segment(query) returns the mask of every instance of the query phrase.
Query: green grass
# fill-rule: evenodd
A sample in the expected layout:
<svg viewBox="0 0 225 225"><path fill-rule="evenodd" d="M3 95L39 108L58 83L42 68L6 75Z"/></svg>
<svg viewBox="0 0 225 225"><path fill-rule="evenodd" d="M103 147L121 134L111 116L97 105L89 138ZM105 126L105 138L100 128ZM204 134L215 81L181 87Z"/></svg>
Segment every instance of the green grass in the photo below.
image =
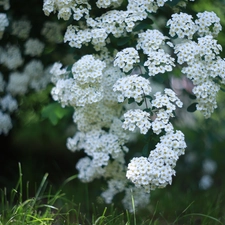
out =
<svg viewBox="0 0 225 225"><path fill-rule="evenodd" d="M29 182L24 184L21 166L19 163L19 178L17 184L14 189L7 191L7 189L2 189L0 195L1 199L0 208L0 225L18 224L45 225L79 225L77 224L88 225L216 225L225 224L225 208L224 191L224 187L216 188L209 191L201 192L195 192L187 191L186 194L181 192L176 184L164 189L152 192L151 203L148 207L139 211L134 209L134 213L132 214L116 205L106 205L102 203L93 202L93 198L90 198L91 203L87 203L91 193L87 193L88 190L84 191L86 197L80 192L79 186L70 185L76 180L76 176L68 177L58 190L54 190L54 188L48 185L48 174L44 175L40 185L36 188L34 197L30 197L29 190ZM80 195L81 199L86 199L84 203L79 203L74 196L76 194ZM75 192L72 195L70 188ZM131 201L133 202L136 200L132 198Z"/></svg>

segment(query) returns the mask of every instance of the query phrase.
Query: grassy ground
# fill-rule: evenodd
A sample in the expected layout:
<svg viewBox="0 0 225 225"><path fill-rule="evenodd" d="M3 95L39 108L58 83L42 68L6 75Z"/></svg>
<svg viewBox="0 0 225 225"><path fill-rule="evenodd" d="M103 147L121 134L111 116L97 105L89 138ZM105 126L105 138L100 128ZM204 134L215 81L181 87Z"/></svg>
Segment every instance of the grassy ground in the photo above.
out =
<svg viewBox="0 0 225 225"><path fill-rule="evenodd" d="M214 225L225 224L225 192L224 186L217 187L204 191L183 190L179 186L178 182L171 186L165 189L153 191L151 194L151 202L148 207L132 214L123 209L118 202L113 205L106 205L98 201L95 195L93 197L90 185L76 183L76 176L68 178L58 189L51 187L48 183L48 174L44 175L42 180L35 190L35 194L32 198L29 193L29 183L23 183L21 167L19 163L19 177L17 185L11 190L1 189L0 224L3 225L13 224L17 225L21 224L64 225L73 225L77 224L88 225L126 225L181 225Z"/></svg>

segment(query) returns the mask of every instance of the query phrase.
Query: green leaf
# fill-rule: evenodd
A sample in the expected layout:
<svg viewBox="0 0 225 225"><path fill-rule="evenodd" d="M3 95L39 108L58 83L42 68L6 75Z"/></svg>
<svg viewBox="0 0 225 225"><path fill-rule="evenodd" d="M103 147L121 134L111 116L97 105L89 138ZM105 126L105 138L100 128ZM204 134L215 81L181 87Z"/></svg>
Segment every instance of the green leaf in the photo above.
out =
<svg viewBox="0 0 225 225"><path fill-rule="evenodd" d="M152 101L153 100L152 96L148 95L145 95L145 98L147 98L151 100Z"/></svg>
<svg viewBox="0 0 225 225"><path fill-rule="evenodd" d="M45 118L49 119L52 124L55 125L57 124L59 120L63 118L68 112L67 110L63 109L59 103L52 103L48 105L43 108L41 112L42 117Z"/></svg>
<svg viewBox="0 0 225 225"><path fill-rule="evenodd" d="M135 102L134 98L129 98L128 100L128 104L130 104L134 102Z"/></svg>
<svg viewBox="0 0 225 225"><path fill-rule="evenodd" d="M147 20L143 22L141 22L136 26L134 27L133 31L136 32L142 30L146 30L151 28L151 24L153 24L153 21L150 19Z"/></svg>
<svg viewBox="0 0 225 225"><path fill-rule="evenodd" d="M197 110L196 105L199 103L192 103L192 104L188 106L187 111L190 112L195 112Z"/></svg>
<svg viewBox="0 0 225 225"><path fill-rule="evenodd" d="M120 46L122 46L128 43L130 38L128 37L122 37L124 38L119 38L117 41L117 45Z"/></svg>
<svg viewBox="0 0 225 225"><path fill-rule="evenodd" d="M148 157L149 153L149 143L148 143L143 147L142 151L142 155L145 157Z"/></svg>
<svg viewBox="0 0 225 225"><path fill-rule="evenodd" d="M181 0L174 0L167 2L168 5L173 6L177 5Z"/></svg>

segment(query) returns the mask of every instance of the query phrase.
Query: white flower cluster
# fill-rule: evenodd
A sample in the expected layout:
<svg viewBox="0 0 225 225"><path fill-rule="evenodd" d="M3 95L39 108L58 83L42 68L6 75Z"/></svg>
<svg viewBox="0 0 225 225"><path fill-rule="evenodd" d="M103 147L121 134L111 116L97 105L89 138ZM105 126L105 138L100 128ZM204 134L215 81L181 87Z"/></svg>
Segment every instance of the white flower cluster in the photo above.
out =
<svg viewBox="0 0 225 225"><path fill-rule="evenodd" d="M134 157L128 165L128 168L126 176L134 183L136 187L143 187L147 193L151 191L149 190L153 190L156 188L164 188L168 184L172 184L172 176L176 174L174 168L178 159L181 154L184 154L184 149L186 148L186 144L184 140L184 134L180 131L174 132L170 132L166 134L160 138L160 143L157 144L155 149L151 151L148 158L144 157Z"/></svg>
<svg viewBox="0 0 225 225"><path fill-rule="evenodd" d="M194 34L197 30L198 28L194 22L193 23L193 18L191 15L184 13L180 12L182 13L177 13L172 15L172 18L167 21L167 26L170 26L169 34L173 37L176 35L180 38L188 37L186 38L191 39L192 39Z"/></svg>
<svg viewBox="0 0 225 225"><path fill-rule="evenodd" d="M3 132L3 134L7 135L9 131L12 127L12 123L10 115L12 113L18 108L18 104L15 98L14 98L9 94L7 94L1 98L0 99L0 136Z"/></svg>
<svg viewBox="0 0 225 225"><path fill-rule="evenodd" d="M80 1L72 0L44 0L43 9L44 12L47 16L52 12L58 11L58 19L62 18L63 19L68 21L73 14L73 19L78 21L80 19L84 16L83 15L87 16L89 15L89 11L91 8L90 4L88 4L88 0L78 0Z"/></svg>
<svg viewBox="0 0 225 225"><path fill-rule="evenodd" d="M154 50L158 50L165 42L168 38L165 36L159 31L154 29L155 30L148 30L144 32L138 34L138 40L136 47L138 50L141 49L143 50L144 54L148 54L147 55L153 51Z"/></svg>
<svg viewBox="0 0 225 225"><path fill-rule="evenodd" d="M22 95L26 93L28 90L30 88L36 91L39 91L45 88L49 84L51 77L50 78L51 75L49 71L51 69L49 68L44 69L43 65L42 64L39 60L33 60L26 64L26 65L23 72L12 72L9 74L9 78L8 83L6 89L9 92L14 96L18 95Z"/></svg>
<svg viewBox="0 0 225 225"><path fill-rule="evenodd" d="M219 55L222 48L213 37L218 35L222 28L220 24L220 20L214 12L197 13L198 20L193 21L191 16L183 13L175 14L172 19L166 24L170 26L170 35L174 37L176 33L179 38L186 37L191 40L194 34L199 35L198 41L188 40L184 40L180 43L176 44L174 48L174 52L177 56L177 62L183 66L184 62L187 66L182 68L182 72L193 82L194 86L192 92L195 94L197 103L197 110L201 111L206 118L210 117L217 105L216 99L218 91L220 90L220 83L224 83L225 61Z"/></svg>
<svg viewBox="0 0 225 225"><path fill-rule="evenodd" d="M17 72L12 72L11 74L10 72L8 84L6 89L14 96L17 95L22 95L26 93L27 91L27 90L29 79L30 78L23 73Z"/></svg>
<svg viewBox="0 0 225 225"><path fill-rule="evenodd" d="M102 176L106 179L110 179L107 181L108 187L108 189L104 190L101 195L104 199L106 203L111 204L114 196L117 194L125 191L125 195L123 199L122 198L122 202L125 208L132 212L137 208L142 208L146 207L149 203L150 199L149 193L144 192L143 193L142 188L138 188L130 184L128 184L128 180L126 178L126 168L125 168L123 163L113 160L115 161L109 162L109 163L107 167L105 168L105 172ZM133 203L132 201L132 197L134 201Z"/></svg>
<svg viewBox="0 0 225 225"><path fill-rule="evenodd" d="M74 138L77 142L80 142L83 144L79 146L84 150L86 154L92 158L92 162L94 167L98 167L107 166L109 161L110 156L114 159L120 160L121 154L123 155L124 150L126 153L127 149L121 145L121 141L119 137L116 134L108 133L100 129L92 129L92 130L82 135L78 132L78 138L76 134ZM74 147L74 140L72 139L68 139L67 146L72 148L73 151L75 146L76 149L76 144Z"/></svg>
<svg viewBox="0 0 225 225"><path fill-rule="evenodd" d="M222 29L222 27L220 23L220 18L213 12L209 12L205 11L205 12L196 14L198 18L195 22L196 25L198 25L198 32L199 36L210 35L214 36L216 37Z"/></svg>
<svg viewBox="0 0 225 225"><path fill-rule="evenodd" d="M104 104L104 100L100 101L101 102L90 104L92 105L86 105L85 108L83 107L76 108L73 117L74 122L76 123L79 130L85 132L97 127L99 128L104 127L110 127L115 116L116 116L120 115L121 111L121 106L116 105L112 105L112 106Z"/></svg>
<svg viewBox="0 0 225 225"><path fill-rule="evenodd" d="M149 71L149 75L152 76L153 76L160 73L164 73L168 71L172 71L173 67L175 66L174 61L174 59L167 53L162 49L157 50L159 51L153 51L148 54L148 59L145 61L144 66L147 66Z"/></svg>
<svg viewBox="0 0 225 225"><path fill-rule="evenodd" d="M1 93L0 102L0 135L2 134L7 135L9 131L12 127L12 121L10 115L12 113L17 110L18 106L18 104L15 98L14 99L10 93L3 93L5 92L5 88L7 83L4 80L3 75L0 71L0 95Z"/></svg>
<svg viewBox="0 0 225 225"><path fill-rule="evenodd" d="M48 63L52 61L50 57L46 62L42 62L41 54L42 54L45 46L39 37L29 38L33 23L27 19L29 17L23 9L20 14L20 18L14 18L14 14L11 10L5 13L0 13L0 39L2 39L0 50L0 69L3 73L0 73L0 110L1 116L0 133L6 135L12 127L13 123L11 120L12 115L18 108L17 100L20 96L25 94L29 91L35 91L37 92L47 87L51 80L49 71L50 69ZM0 7L7 11L10 7L9 0L0 0ZM37 26L33 26L35 30L34 34L38 34ZM62 28L64 26L56 24ZM8 25L10 27L5 29Z"/></svg>
<svg viewBox="0 0 225 225"><path fill-rule="evenodd" d="M161 7L163 7L166 2L171 1L172 0L143 0L139 1L133 0L128 0L128 9L132 11L137 11L139 13L143 13L145 14L150 13L157 12L157 10ZM189 0L192 1L194 0Z"/></svg>
<svg viewBox="0 0 225 225"><path fill-rule="evenodd" d="M172 71L172 69L175 65L174 62L174 58L173 58L167 53L165 51L162 47L165 46L165 42L168 38L163 35L160 31L156 30L146 30L148 31L139 34L138 37L137 49L142 49L145 55L146 54L147 55L147 59L143 65L148 67L149 75L149 76L153 76L159 73L164 73L167 71Z"/></svg>
<svg viewBox="0 0 225 225"><path fill-rule="evenodd" d="M150 81L136 74L133 75L128 76L118 79L117 81L113 86L113 90L114 92L118 92L120 93L118 96L118 102L122 102L126 99L124 98L135 98L133 99L137 102L141 102L145 97L145 96L150 94L151 90Z"/></svg>
<svg viewBox="0 0 225 225"><path fill-rule="evenodd" d="M66 68L60 68L64 65L61 64L63 63L57 62L53 64L51 68L50 73L52 74L51 78L51 82L55 84L56 84L58 80L63 79L67 79L69 76L69 70L68 72Z"/></svg>
<svg viewBox="0 0 225 225"><path fill-rule="evenodd" d="M29 77L29 82L28 87L33 90L38 91L42 90L47 87L51 80L51 75L50 70L51 66L49 66L45 68L40 60L36 60L34 59L27 63L24 69L24 74Z"/></svg>
<svg viewBox="0 0 225 225"><path fill-rule="evenodd" d="M5 29L9 24L9 22L6 14L4 13L0 13L0 39L1 39L4 33Z"/></svg>
<svg viewBox="0 0 225 225"><path fill-rule="evenodd" d="M140 61L140 59L138 53L136 49L132 47L128 48L126 48L121 51L117 53L114 62L114 66L117 66L123 70L123 72L129 72L132 68L133 70L134 64L141 62Z"/></svg>
<svg viewBox="0 0 225 225"><path fill-rule="evenodd" d="M103 91L102 82L103 72L102 72L105 67L105 63L95 58L91 55L86 55L79 60L73 64L72 70L73 78L70 78L57 81L56 86L52 90L52 95L55 100L61 102L63 106L68 105L75 106L73 107L80 106L84 106L87 104L91 104L100 101L103 97ZM53 72L54 74L54 70L50 70Z"/></svg>
<svg viewBox="0 0 225 225"><path fill-rule="evenodd" d="M12 127L12 124L11 119L9 115L5 113L2 113L0 110L0 134L2 134L2 133L6 135L6 133L7 135L9 131Z"/></svg>
<svg viewBox="0 0 225 225"><path fill-rule="evenodd" d="M31 27L31 22L27 20L23 19L15 21L12 22L12 31L11 33L19 38L26 39L28 38L30 33Z"/></svg>
<svg viewBox="0 0 225 225"><path fill-rule="evenodd" d="M173 130L173 126L172 125L169 121L170 117L174 117L174 115L173 113L177 107L181 108L183 104L180 100L176 95L175 92L170 89L167 88L164 90L165 94L160 93L162 92L157 92L154 96L156 97L155 98L152 102L152 106L154 111L156 108L156 117L154 121L152 123L152 128L153 132L157 134L161 133L161 132L163 128L166 132L170 132Z"/></svg>
<svg viewBox="0 0 225 225"><path fill-rule="evenodd" d="M150 194L142 191L142 188L132 187L130 188L126 188L125 191L125 196L122 200L122 202L124 206L129 212L133 213L135 209L143 209L149 204L150 200ZM133 203L132 201L133 198Z"/></svg>
<svg viewBox="0 0 225 225"><path fill-rule="evenodd" d="M103 82L102 81L102 76L103 78L102 72L106 65L105 64L105 63L98 59L96 59L91 55L87 55L85 56L84 56L79 60L75 63L73 64L72 69L73 78L75 79L76 83L82 86L83 85L99 83Z"/></svg>
<svg viewBox="0 0 225 225"><path fill-rule="evenodd" d="M222 30L222 26L220 24L220 20L216 15L214 12L208 12L198 13L197 16L199 18L194 21L192 16L181 12L182 13L173 14L171 19L167 21L167 26L170 26L170 30L169 32L172 37L176 35L180 38L188 37L186 38L191 39L192 39L194 34L197 32L199 36L201 36L208 35L217 36L220 31Z"/></svg>
<svg viewBox="0 0 225 225"><path fill-rule="evenodd" d="M23 64L24 61L21 54L20 50L17 46L11 45L9 45L4 49L0 47L0 64L2 64L6 66L7 68L11 70L16 69Z"/></svg>
<svg viewBox="0 0 225 225"><path fill-rule="evenodd" d="M74 86L76 77L83 86L88 82L92 85L92 82L97 82L101 80L101 85L103 86L102 99L97 102L90 102L81 107L79 106L74 106L75 111L73 118L79 131L72 138L68 138L67 143L67 148L73 152L83 150L87 155L87 157L80 159L77 164L76 167L79 173L78 178L84 182L89 182L96 178L103 177L107 178L109 187L102 195L106 202L110 203L112 200L115 194L123 191L128 181L125 176L124 154L129 150L125 145L129 139L129 134L123 130L120 118L122 113L123 104L118 104L117 99L117 95L113 90L113 86L118 79L124 75L119 68L108 65L104 68L99 59L92 61L95 57L91 56L87 61L77 61L75 65L72 68L74 79L68 78L68 72L66 69L62 69L62 64L59 63L55 64L51 70L54 74L54 81L57 87L61 82L67 82L64 89L58 89L59 92L64 94L69 93L69 89L74 87L68 87L68 85ZM94 78L91 80L91 71L93 71ZM96 60L97 66L92 67ZM87 71L85 77L85 67ZM61 102L62 105L67 103ZM103 71L97 70L101 68ZM75 95L70 93L71 96Z"/></svg>
<svg viewBox="0 0 225 225"><path fill-rule="evenodd" d="M107 8L111 7L115 8L120 6L123 2L123 0L98 0L96 3L97 7L100 8Z"/></svg>
<svg viewBox="0 0 225 225"><path fill-rule="evenodd" d="M127 111L124 115L124 119L123 126L122 126L125 130L134 131L137 126L140 130L140 133L145 134L146 134L151 127L150 116L151 115L147 112L143 111L139 109L134 109L136 110L131 110Z"/></svg>
<svg viewBox="0 0 225 225"><path fill-rule="evenodd" d="M135 22L142 20L146 17L134 11L127 11L111 10L100 16L94 19L92 18L87 18L86 22L88 27L84 29L80 29L78 26L70 25L67 28L64 38L64 42L68 42L71 47L81 48L83 44L86 45L90 42L93 44L94 48L98 51L102 49L106 45L106 41L110 41L111 40L106 38L111 34L117 38L122 36L126 34L126 32L131 32L135 25Z"/></svg>
<svg viewBox="0 0 225 225"><path fill-rule="evenodd" d="M44 43L43 43L37 39L35 39L31 38L27 40L24 46L25 48L24 54L29 55L33 57L34 56L40 56L42 53L44 49Z"/></svg>
<svg viewBox="0 0 225 225"><path fill-rule="evenodd" d="M182 69L182 73L186 74L188 78L192 80L193 84L195 85L192 91L197 97L197 110L201 111L206 118L210 117L211 113L213 113L214 109L217 108L217 104L216 100L217 94L220 89L220 85L213 80L219 77L222 83L225 83L225 78L224 74L225 70L225 61L218 56L221 50L221 46L214 40L212 36L206 36L204 37L198 38L198 43L191 41L182 43L175 46L175 53L177 53L179 63L187 63L187 66ZM188 52L190 53L187 57Z"/></svg>
<svg viewBox="0 0 225 225"><path fill-rule="evenodd" d="M88 157L83 157L85 158L81 158L76 165L76 168L79 172L78 177L81 181L86 182L90 182L97 178L99 178L103 175L104 171L104 169L100 167L95 167L93 164L92 160Z"/></svg>
<svg viewBox="0 0 225 225"><path fill-rule="evenodd" d="M0 102L1 108L3 111L9 111L7 112L11 113L17 109L18 108L18 104L16 100L17 99L15 99L9 94L6 95L2 98L0 98Z"/></svg>

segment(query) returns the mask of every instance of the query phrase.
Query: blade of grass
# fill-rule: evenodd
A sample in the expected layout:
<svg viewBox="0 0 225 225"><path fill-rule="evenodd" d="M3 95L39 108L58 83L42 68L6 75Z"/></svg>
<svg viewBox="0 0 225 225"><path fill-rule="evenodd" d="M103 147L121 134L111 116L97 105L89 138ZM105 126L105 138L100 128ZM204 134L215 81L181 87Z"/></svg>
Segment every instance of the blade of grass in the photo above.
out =
<svg viewBox="0 0 225 225"><path fill-rule="evenodd" d="M103 213L104 214L97 218L97 219L94 223L93 225L97 225L99 221L99 225L101 225L103 220L104 222L106 217L105 216L106 210L107 212L107 207L105 207Z"/></svg>
<svg viewBox="0 0 225 225"><path fill-rule="evenodd" d="M131 198L133 211L133 215L134 217L133 216L134 220L134 225L136 225L136 214L135 207L134 198L132 192L132 188L131 190Z"/></svg>
<svg viewBox="0 0 225 225"><path fill-rule="evenodd" d="M39 187L38 190L35 195L35 198L36 200L39 196L42 190L43 191L44 190L44 186L45 186L48 175L48 173L46 173L43 177L43 178Z"/></svg>

